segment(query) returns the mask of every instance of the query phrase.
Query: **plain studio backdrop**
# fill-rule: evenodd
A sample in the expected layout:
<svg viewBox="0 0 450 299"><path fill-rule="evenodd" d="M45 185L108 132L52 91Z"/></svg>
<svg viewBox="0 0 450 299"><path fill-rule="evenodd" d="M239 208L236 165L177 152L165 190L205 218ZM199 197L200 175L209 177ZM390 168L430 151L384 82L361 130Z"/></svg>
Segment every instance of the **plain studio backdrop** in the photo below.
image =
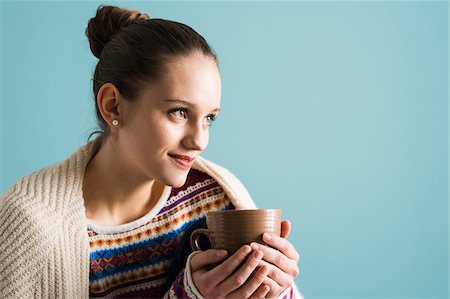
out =
<svg viewBox="0 0 450 299"><path fill-rule="evenodd" d="M293 227L290 239L300 253L300 276L295 280L306 298L448 298L448 102L448 2L158 2L108 2L115 5L139 9L152 17L176 20L190 25L207 39L219 56L223 83L222 112L211 129L210 145L203 156L227 167L239 177L260 207L283 209L283 218L291 220ZM22 176L66 158L87 141L88 136L95 128L91 79L96 62L84 33L89 18L93 17L100 2L7 2L1 2L1 194Z"/></svg>

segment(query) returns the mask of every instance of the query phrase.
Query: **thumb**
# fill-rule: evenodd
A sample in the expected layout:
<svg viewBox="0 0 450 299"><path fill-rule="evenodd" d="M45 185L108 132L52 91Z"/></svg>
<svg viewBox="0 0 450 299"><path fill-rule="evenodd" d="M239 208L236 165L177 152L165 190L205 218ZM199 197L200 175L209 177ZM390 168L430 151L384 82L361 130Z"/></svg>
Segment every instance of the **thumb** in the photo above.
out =
<svg viewBox="0 0 450 299"><path fill-rule="evenodd" d="M208 266L222 261L225 260L228 254L226 250L213 249L209 249L205 251L200 251L191 258L190 263L191 269L191 273L192 273Z"/></svg>
<svg viewBox="0 0 450 299"><path fill-rule="evenodd" d="M287 238L289 236L291 229L291 225L290 221L286 220L281 223L281 237L283 238Z"/></svg>

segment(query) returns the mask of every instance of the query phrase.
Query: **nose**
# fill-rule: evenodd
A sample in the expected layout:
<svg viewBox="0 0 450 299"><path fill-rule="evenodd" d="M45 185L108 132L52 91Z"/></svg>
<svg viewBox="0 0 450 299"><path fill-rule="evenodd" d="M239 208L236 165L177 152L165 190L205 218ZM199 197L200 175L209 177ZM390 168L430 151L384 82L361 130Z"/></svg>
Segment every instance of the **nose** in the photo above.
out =
<svg viewBox="0 0 450 299"><path fill-rule="evenodd" d="M193 123L189 126L188 130L184 139L184 146L190 150L193 150L201 152L205 150L208 144L209 140L209 134L208 127L204 127L206 126L200 121L199 122Z"/></svg>

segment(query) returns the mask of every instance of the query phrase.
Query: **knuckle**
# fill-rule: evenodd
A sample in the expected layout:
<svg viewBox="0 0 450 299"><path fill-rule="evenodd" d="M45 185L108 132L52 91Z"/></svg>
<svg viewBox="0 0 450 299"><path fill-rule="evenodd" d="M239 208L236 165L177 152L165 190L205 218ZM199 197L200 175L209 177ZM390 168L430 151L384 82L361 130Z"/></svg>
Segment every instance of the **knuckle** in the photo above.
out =
<svg viewBox="0 0 450 299"><path fill-rule="evenodd" d="M257 273L257 279L260 280L264 280L267 276L268 271L267 267L262 267L262 269L261 267Z"/></svg>
<svg viewBox="0 0 450 299"><path fill-rule="evenodd" d="M233 283L235 283L235 284L240 286L244 284L246 280L244 277L239 275L240 276L238 276L233 279Z"/></svg>
<svg viewBox="0 0 450 299"><path fill-rule="evenodd" d="M265 280L266 276L266 274L265 273L261 273L261 272L257 274L256 279L258 283L260 283Z"/></svg>
<svg viewBox="0 0 450 299"><path fill-rule="evenodd" d="M239 251L238 257L243 260L244 259L247 257L248 253L249 252L245 251L249 249L246 247L242 248Z"/></svg>
<svg viewBox="0 0 450 299"><path fill-rule="evenodd" d="M279 279L280 281L281 277L279 270L276 268L274 268L273 271L273 275L274 279L278 281Z"/></svg>
<svg viewBox="0 0 450 299"><path fill-rule="evenodd" d="M256 254L254 254L252 260L255 264L256 263L259 262L261 258Z"/></svg>
<svg viewBox="0 0 450 299"><path fill-rule="evenodd" d="M268 275L271 277L275 278L276 274L276 268L270 265L268 265L269 267Z"/></svg>
<svg viewBox="0 0 450 299"><path fill-rule="evenodd" d="M249 261L249 266L253 268L253 269L257 267L260 263L261 259L259 258L253 257L255 258L251 259L251 261Z"/></svg>
<svg viewBox="0 0 450 299"><path fill-rule="evenodd" d="M280 264L282 263L283 257L281 254L277 254L275 258L275 264L281 265Z"/></svg>

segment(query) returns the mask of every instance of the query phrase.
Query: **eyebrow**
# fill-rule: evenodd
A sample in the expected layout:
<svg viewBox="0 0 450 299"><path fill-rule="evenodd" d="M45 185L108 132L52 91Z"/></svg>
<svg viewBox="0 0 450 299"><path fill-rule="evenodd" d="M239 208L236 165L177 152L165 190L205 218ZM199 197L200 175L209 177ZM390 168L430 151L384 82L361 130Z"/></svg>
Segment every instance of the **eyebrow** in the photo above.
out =
<svg viewBox="0 0 450 299"><path fill-rule="evenodd" d="M194 105L190 102L184 100L178 99L166 99L163 101L168 102L182 103L188 106L196 106ZM211 111L214 112L220 112L220 108L215 108L215 109Z"/></svg>

